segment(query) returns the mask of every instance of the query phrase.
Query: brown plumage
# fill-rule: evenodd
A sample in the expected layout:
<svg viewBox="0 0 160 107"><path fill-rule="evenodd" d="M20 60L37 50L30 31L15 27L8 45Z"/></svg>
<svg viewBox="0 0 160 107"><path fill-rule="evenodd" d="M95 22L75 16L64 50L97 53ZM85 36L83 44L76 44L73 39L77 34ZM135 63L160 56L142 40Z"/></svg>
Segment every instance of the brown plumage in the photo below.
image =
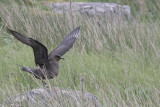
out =
<svg viewBox="0 0 160 107"><path fill-rule="evenodd" d="M15 31L8 29L11 34L18 40L27 45L32 47L34 54L35 61L36 65L40 67L39 69L34 68L30 68L21 66L23 71L29 72L29 73L33 74L36 78L41 79L51 79L58 75L59 71L59 60L64 58L61 57L73 46L73 44L78 36L78 35L80 31L80 27L78 27L75 29L66 36L58 47L54 50L48 55L48 51L46 47L42 44L36 40L33 39L23 35Z"/></svg>

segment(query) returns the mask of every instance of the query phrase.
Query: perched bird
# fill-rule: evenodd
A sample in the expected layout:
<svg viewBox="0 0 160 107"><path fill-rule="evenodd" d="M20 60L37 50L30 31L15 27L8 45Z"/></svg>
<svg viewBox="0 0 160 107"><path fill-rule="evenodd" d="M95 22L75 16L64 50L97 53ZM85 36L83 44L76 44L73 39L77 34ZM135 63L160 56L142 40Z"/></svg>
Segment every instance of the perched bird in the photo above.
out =
<svg viewBox="0 0 160 107"><path fill-rule="evenodd" d="M75 29L66 36L58 47L56 47L48 56L48 51L46 47L41 43L36 40L33 39L23 35L15 31L8 29L9 32L18 40L27 45L32 47L34 54L35 62L36 66L38 66L41 68L31 68L20 66L22 67L21 70L33 74L37 79L41 79L43 84L43 86L45 82L42 80L47 79L51 79L57 76L59 72L59 63L60 59L64 59L62 57L73 45L73 44L78 36L78 35L80 31L80 27L78 27Z"/></svg>

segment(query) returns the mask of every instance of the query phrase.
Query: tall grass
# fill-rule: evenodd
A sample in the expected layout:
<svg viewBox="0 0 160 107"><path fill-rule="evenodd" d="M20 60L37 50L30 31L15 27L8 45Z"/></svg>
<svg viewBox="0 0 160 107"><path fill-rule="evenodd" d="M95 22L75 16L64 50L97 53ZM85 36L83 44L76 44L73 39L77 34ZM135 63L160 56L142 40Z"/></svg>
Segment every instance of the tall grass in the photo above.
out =
<svg viewBox="0 0 160 107"><path fill-rule="evenodd" d="M134 20L131 22L124 21L116 19L112 20L105 18L84 18L77 13L74 13L74 26L82 26L81 32L76 42L71 50L64 55L65 60L61 62L61 66L59 76L49 81L49 82L53 87L70 88L80 90L80 79L85 78L85 91L95 94L103 106L160 106L160 66L160 35L160 27L158 21L148 21ZM16 64L20 64L28 67L35 66L34 61L33 53L31 48L26 46L13 38L13 37L4 30L8 27L23 34L36 39L44 44L50 52L60 43L64 36L72 30L72 24L71 17L66 13L62 14L58 14L53 11L46 11L39 8L32 8L25 6L19 6L14 3L12 5L0 4L0 14L2 21L2 26L0 30L0 73L1 71L0 78L2 84L0 86L0 99L2 101L9 96L25 92L28 90L35 88L42 87L41 81L37 80L29 74L22 72Z"/></svg>

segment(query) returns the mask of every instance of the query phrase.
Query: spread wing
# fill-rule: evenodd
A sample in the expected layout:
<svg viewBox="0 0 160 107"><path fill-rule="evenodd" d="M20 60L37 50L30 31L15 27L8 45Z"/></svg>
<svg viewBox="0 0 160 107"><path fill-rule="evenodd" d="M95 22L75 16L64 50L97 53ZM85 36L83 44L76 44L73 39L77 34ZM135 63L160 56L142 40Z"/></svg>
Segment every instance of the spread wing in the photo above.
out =
<svg viewBox="0 0 160 107"><path fill-rule="evenodd" d="M50 53L49 58L50 59L51 58L52 59L55 55L62 56L72 47L74 43L77 38L80 31L80 27L78 27L75 29L66 36L58 47Z"/></svg>
<svg viewBox="0 0 160 107"><path fill-rule="evenodd" d="M21 34L15 31L8 29L11 34L18 40L27 45L31 46L34 52L35 61L36 65L38 65L42 68L45 63L46 65L46 61L48 60L48 51L46 47L44 45L37 41L31 38L28 38L28 37Z"/></svg>

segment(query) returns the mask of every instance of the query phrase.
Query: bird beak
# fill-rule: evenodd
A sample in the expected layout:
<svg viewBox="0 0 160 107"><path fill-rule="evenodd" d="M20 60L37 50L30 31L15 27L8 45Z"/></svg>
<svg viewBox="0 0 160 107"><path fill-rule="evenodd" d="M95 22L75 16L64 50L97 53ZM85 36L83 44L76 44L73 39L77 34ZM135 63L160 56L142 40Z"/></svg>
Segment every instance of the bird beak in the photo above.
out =
<svg viewBox="0 0 160 107"><path fill-rule="evenodd" d="M62 57L60 59L66 60Z"/></svg>
<svg viewBox="0 0 160 107"><path fill-rule="evenodd" d="M64 58L59 55L55 55L56 58L57 56L58 60L63 59L64 61Z"/></svg>

